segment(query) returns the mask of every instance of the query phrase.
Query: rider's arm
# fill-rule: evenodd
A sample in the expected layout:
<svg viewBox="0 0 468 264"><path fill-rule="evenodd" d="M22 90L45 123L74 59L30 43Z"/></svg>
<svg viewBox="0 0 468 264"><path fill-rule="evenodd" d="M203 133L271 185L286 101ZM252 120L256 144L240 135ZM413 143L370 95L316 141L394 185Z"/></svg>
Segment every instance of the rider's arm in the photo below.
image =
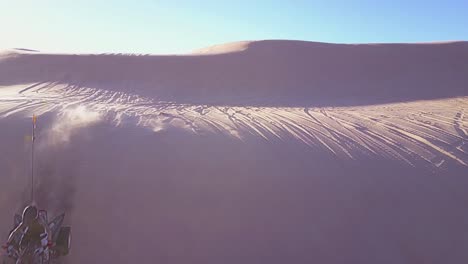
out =
<svg viewBox="0 0 468 264"><path fill-rule="evenodd" d="M12 241L17 235L18 234L23 231L23 230L25 226L22 222L21 224L16 227L11 233L8 238L7 244L10 244Z"/></svg>
<svg viewBox="0 0 468 264"><path fill-rule="evenodd" d="M47 235L49 245L50 244L52 243L52 234L50 230L48 225L46 223L45 227L44 225L45 231Z"/></svg>

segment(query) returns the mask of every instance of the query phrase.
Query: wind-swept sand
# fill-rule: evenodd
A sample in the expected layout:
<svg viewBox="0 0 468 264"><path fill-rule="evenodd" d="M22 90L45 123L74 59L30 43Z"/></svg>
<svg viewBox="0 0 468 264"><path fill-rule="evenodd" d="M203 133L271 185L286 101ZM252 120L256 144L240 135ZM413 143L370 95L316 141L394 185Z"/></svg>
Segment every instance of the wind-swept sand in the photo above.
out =
<svg viewBox="0 0 468 264"><path fill-rule="evenodd" d="M66 210L68 223L73 226L73 250L67 261L71 263L130 263L138 261L161 263L460 263L468 260L468 213L466 209L468 180L468 42L347 45L292 41L261 41L233 43L202 49L190 54L174 56L145 56L114 54L88 55L49 54L17 50L0 53L0 210L0 236L6 237L14 214L28 201L30 144L24 137L30 133L30 115L39 114L37 146L37 204L56 213Z"/></svg>

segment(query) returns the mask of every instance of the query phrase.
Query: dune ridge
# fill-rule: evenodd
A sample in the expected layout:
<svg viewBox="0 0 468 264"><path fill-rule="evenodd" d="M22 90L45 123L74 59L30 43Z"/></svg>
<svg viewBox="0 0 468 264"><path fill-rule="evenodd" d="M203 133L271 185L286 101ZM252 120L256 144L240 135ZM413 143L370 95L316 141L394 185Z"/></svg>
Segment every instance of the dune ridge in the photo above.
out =
<svg viewBox="0 0 468 264"><path fill-rule="evenodd" d="M437 44L401 44L353 45L295 41L257 41L222 45L218 50L242 47L240 51L209 55L132 56L107 54L95 55L78 55L21 53L0 60L0 85L11 85L29 83L56 83L132 93L168 101L177 101L183 103L205 103L223 105L242 104L294 106L299 104L324 106L382 103L412 100L446 98L468 95L466 89L468 66L468 42L457 42Z"/></svg>

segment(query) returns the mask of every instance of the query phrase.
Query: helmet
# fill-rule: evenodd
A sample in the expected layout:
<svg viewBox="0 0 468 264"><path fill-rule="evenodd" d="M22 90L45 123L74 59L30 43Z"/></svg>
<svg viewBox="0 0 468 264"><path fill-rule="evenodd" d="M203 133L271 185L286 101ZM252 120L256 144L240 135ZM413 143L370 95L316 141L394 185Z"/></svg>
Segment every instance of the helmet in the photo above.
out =
<svg viewBox="0 0 468 264"><path fill-rule="evenodd" d="M37 219L38 215L38 210L35 206L31 205L27 205L23 211L23 222L27 224L28 224Z"/></svg>

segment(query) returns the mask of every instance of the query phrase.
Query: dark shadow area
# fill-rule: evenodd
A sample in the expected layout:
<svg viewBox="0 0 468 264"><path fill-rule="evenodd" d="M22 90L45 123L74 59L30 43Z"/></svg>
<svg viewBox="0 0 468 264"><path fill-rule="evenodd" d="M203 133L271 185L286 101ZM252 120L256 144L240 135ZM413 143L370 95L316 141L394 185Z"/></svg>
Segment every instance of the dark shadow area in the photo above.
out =
<svg viewBox="0 0 468 264"><path fill-rule="evenodd" d="M361 105L468 96L468 42L462 42L422 44L374 44L352 45L291 41L260 41L251 43L247 50L233 53L210 55L137 56L131 55L81 55L19 54L0 60L0 85L7 85L50 82L79 87L87 87L115 91L122 91L160 100L191 104L281 106L334 106Z"/></svg>

